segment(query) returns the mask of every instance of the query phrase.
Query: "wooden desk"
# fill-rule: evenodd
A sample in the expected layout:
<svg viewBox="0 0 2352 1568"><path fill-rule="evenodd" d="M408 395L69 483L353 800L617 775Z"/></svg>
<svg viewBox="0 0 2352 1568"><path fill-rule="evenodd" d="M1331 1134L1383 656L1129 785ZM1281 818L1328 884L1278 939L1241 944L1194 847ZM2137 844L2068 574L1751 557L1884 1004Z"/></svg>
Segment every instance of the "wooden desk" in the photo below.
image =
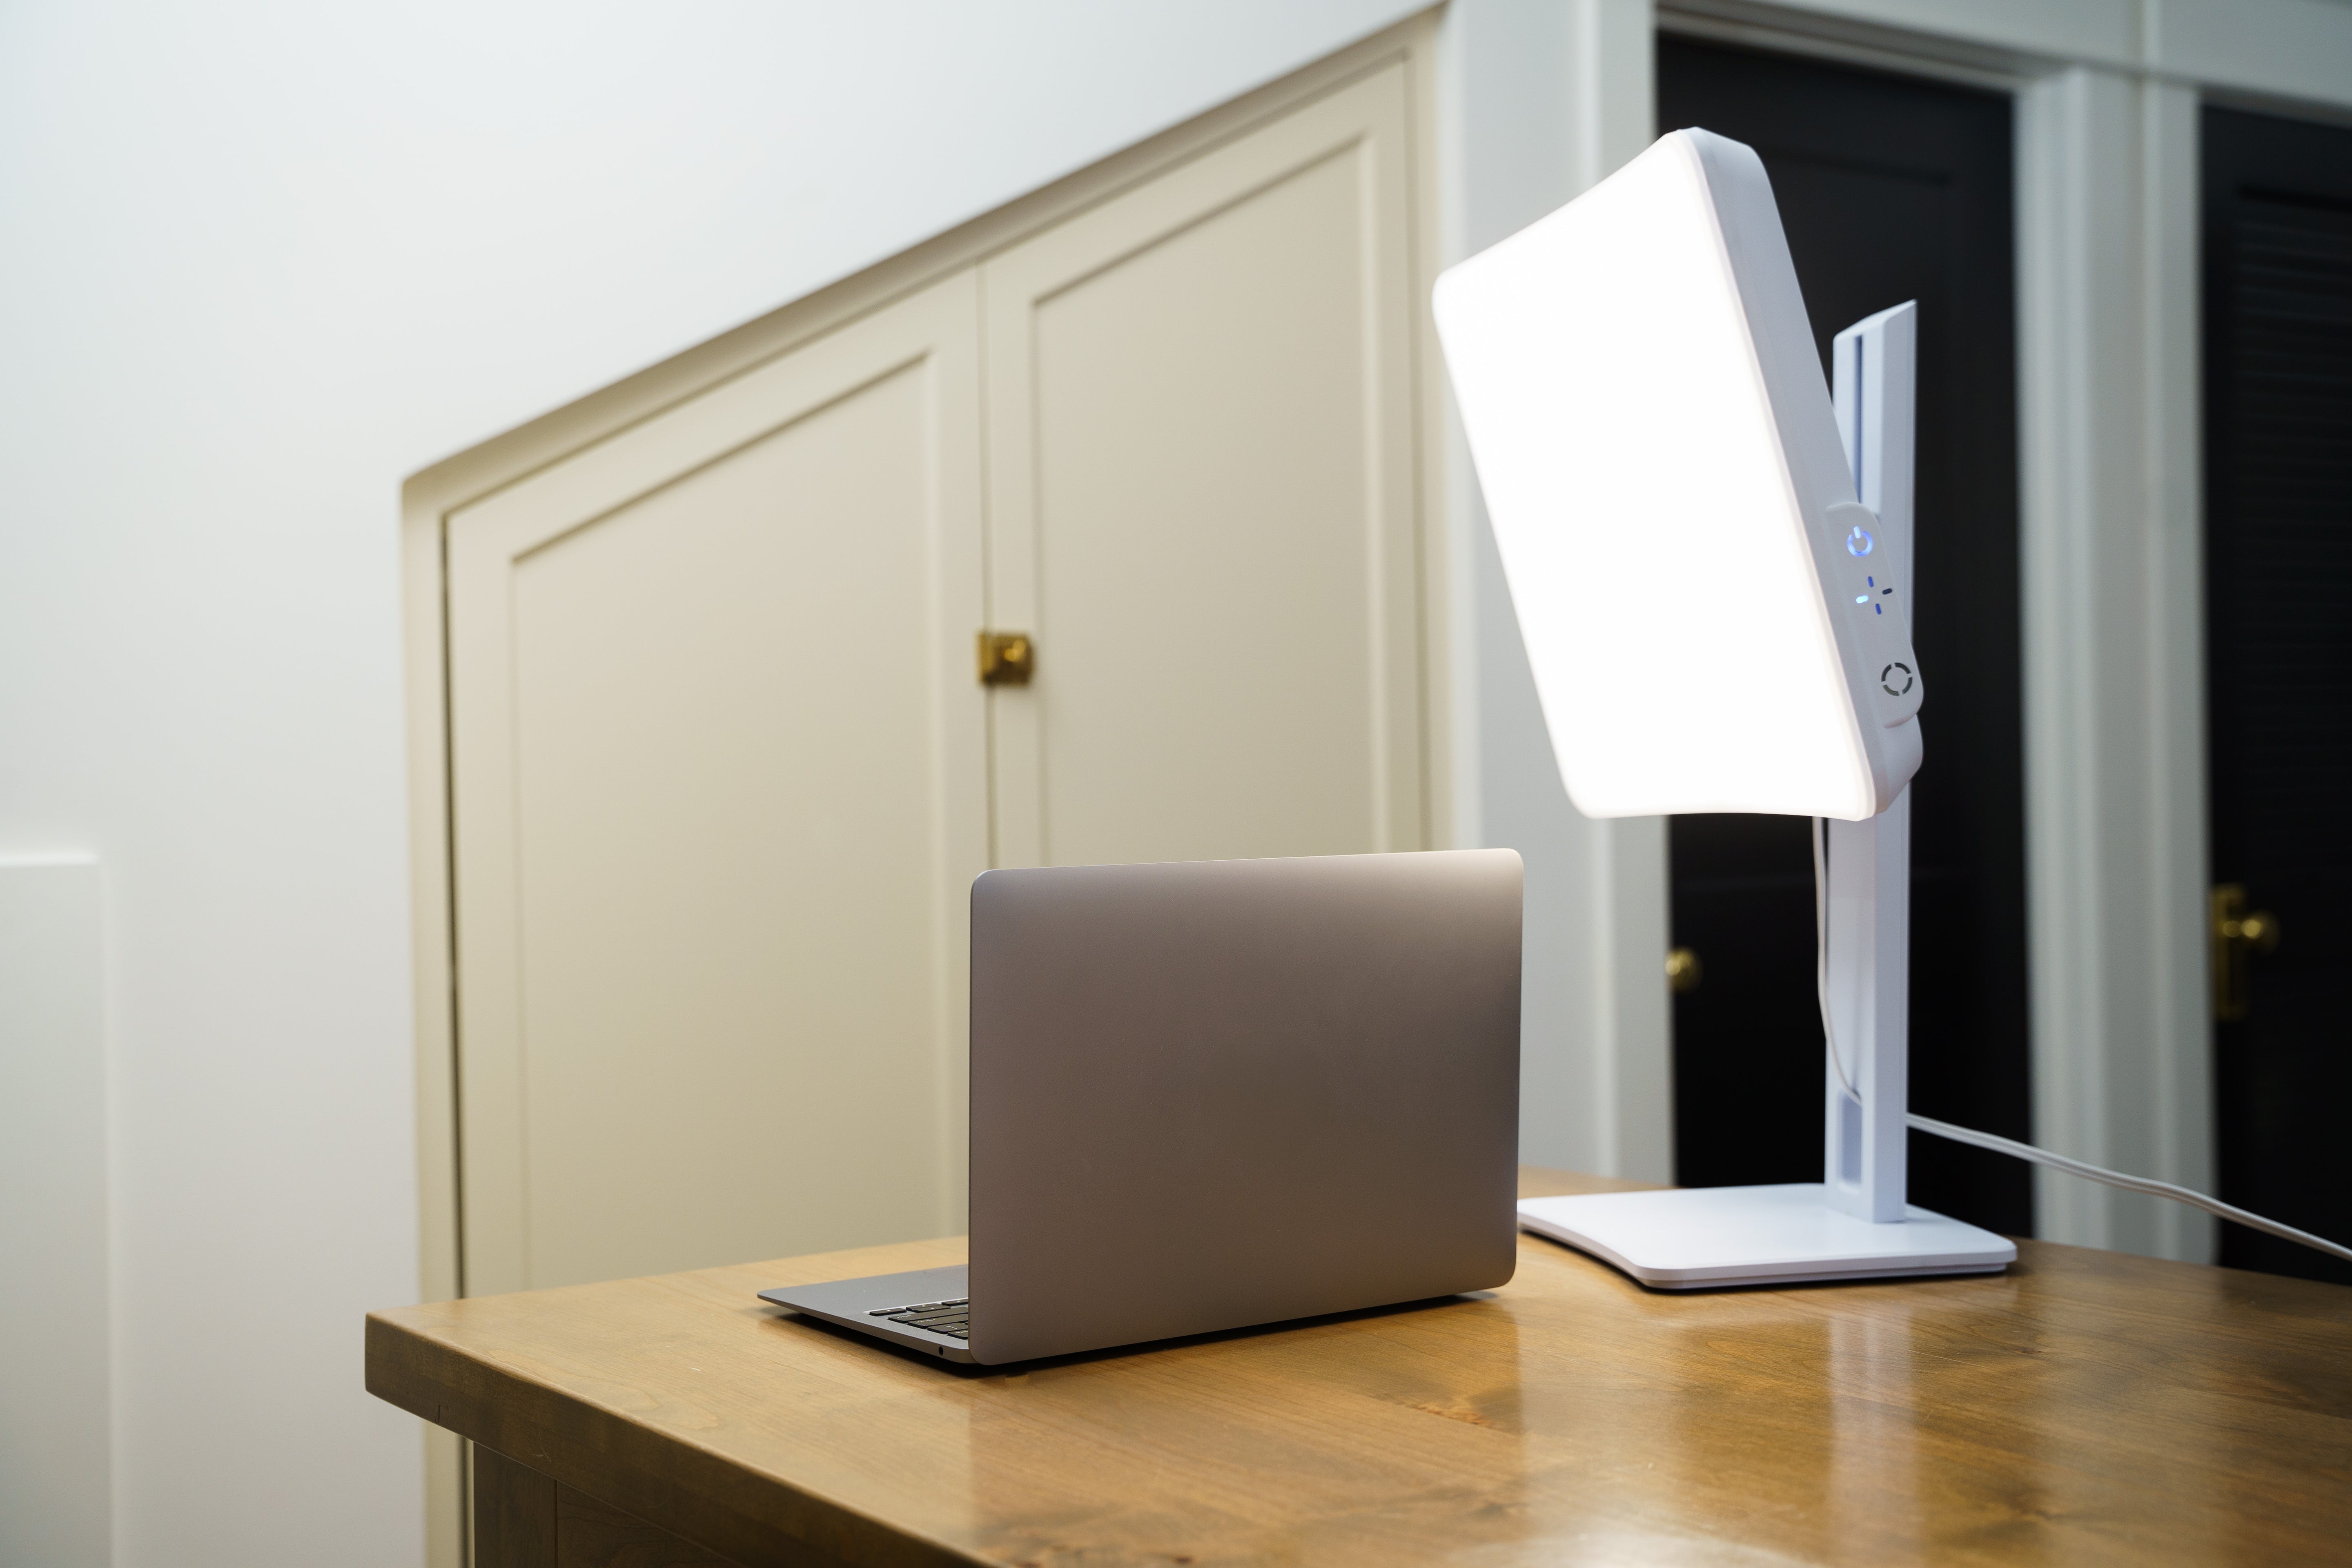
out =
<svg viewBox="0 0 2352 1568"><path fill-rule="evenodd" d="M2029 1242L2006 1277L1658 1295L1571 1251L1524 1237L1517 1279L1489 1296L1011 1369L951 1368L782 1314L752 1299L760 1288L961 1261L962 1242L945 1240L380 1312L367 1321L367 1385L378 1395L496 1451L477 1450L478 1568L714 1563L1276 1564L2027 1562L2352 1562L2352 1289ZM1628 1185L1528 1171L1528 1194Z"/></svg>

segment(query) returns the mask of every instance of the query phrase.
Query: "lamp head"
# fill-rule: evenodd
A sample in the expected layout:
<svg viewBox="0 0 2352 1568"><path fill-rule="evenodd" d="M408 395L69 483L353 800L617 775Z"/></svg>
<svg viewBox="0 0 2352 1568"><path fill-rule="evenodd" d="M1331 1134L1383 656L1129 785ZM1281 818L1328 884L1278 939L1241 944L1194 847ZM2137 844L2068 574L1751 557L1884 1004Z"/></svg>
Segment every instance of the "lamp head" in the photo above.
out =
<svg viewBox="0 0 2352 1568"><path fill-rule="evenodd" d="M1576 201L1441 276L1434 297L1437 326L1557 757L1570 797L1586 816L1742 811L1865 819L1891 805L1920 763L1918 662L1909 645L1907 611L1871 558L1876 521L1858 502L1769 180L1751 148L1701 130L1675 132Z"/></svg>

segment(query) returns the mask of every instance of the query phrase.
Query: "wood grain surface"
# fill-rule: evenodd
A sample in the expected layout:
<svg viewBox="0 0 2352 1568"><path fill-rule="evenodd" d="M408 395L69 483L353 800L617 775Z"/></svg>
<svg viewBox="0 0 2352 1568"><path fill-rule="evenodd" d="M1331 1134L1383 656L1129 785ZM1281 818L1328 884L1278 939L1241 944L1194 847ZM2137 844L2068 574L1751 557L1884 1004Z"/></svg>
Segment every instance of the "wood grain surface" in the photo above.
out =
<svg viewBox="0 0 2352 1568"><path fill-rule="evenodd" d="M2352 1289L2026 1241L2003 1276L1681 1294L1654 1293L1571 1250L1524 1237L1517 1279L1481 1296L1000 1369L945 1366L766 1306L757 1289L960 1261L956 1238L379 1312L366 1325L370 1390L591 1498L746 1565L808 1562L812 1551L852 1563L1158 1564L1594 1563L2352 1562ZM1633 1185L1529 1171L1528 1194Z"/></svg>

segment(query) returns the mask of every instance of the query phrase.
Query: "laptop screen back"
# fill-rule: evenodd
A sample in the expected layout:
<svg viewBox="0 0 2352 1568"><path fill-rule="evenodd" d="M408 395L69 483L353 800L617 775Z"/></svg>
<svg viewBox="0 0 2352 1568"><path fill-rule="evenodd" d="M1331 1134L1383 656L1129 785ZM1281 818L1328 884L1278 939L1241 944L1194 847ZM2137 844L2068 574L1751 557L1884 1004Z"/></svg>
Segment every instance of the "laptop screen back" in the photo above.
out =
<svg viewBox="0 0 2352 1568"><path fill-rule="evenodd" d="M1475 851L989 871L972 888L971 1347L978 1361L1002 1363L1438 1296L1504 1284L1514 1269L1522 872L1514 851Z"/></svg>

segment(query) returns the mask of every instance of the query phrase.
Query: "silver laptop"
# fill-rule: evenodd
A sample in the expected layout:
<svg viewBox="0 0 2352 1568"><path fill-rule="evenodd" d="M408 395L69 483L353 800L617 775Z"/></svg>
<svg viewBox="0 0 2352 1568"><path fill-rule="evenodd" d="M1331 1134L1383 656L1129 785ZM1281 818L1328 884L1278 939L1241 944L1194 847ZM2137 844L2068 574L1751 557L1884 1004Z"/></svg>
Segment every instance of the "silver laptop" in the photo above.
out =
<svg viewBox="0 0 2352 1568"><path fill-rule="evenodd" d="M1512 850L1475 851L988 871L971 893L970 1264L761 1292L763 1300L949 1361L997 1364L1455 1294L1505 1284L1514 1274L1522 868Z"/></svg>

